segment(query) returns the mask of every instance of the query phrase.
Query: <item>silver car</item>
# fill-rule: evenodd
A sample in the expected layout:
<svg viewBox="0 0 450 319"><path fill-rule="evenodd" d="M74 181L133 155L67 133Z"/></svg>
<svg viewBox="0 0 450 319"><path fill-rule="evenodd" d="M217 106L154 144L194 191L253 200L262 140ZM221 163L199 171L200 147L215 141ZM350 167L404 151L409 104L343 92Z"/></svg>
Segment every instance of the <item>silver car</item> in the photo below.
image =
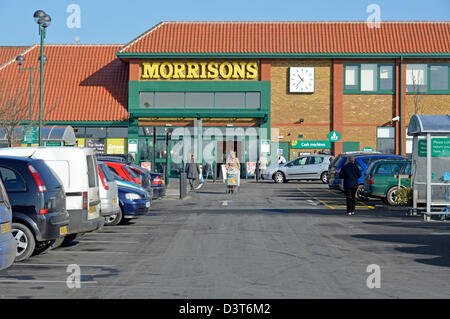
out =
<svg viewBox="0 0 450 319"><path fill-rule="evenodd" d="M282 164L275 164L268 167L263 176L266 179L272 179L277 183L287 182L289 180L315 180L313 179L321 180L324 184L328 183L328 178L327 173L330 162L333 158L331 155L309 155L301 156L295 159Z"/></svg>
<svg viewBox="0 0 450 319"><path fill-rule="evenodd" d="M99 174L99 190L101 202L101 213L102 217L105 217L105 225L113 225L120 210L118 195L118 187L116 182L106 164L98 162Z"/></svg>

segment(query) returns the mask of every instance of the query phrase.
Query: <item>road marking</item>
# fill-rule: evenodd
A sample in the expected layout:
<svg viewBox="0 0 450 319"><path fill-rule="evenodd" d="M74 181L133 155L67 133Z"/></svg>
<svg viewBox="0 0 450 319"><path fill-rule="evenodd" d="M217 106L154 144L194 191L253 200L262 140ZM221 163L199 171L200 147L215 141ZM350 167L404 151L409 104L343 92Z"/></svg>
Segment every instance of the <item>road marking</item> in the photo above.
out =
<svg viewBox="0 0 450 319"><path fill-rule="evenodd" d="M333 206L329 205L325 202L321 200L316 197L309 194L303 191L299 188L297 188L297 190L308 196L309 196L318 201L329 208L333 209L334 210L335 208Z"/></svg>
<svg viewBox="0 0 450 319"><path fill-rule="evenodd" d="M224 201L223 203L222 201L222 206L228 206L228 201Z"/></svg>
<svg viewBox="0 0 450 319"><path fill-rule="evenodd" d="M108 234L112 235L110 234L116 235L120 234L125 235L149 235L152 233L130 233L114 232L92 232L94 233L85 234L88 235L93 235L104 234Z"/></svg>
<svg viewBox="0 0 450 319"><path fill-rule="evenodd" d="M51 263L47 264L33 263L14 263L14 266L60 266L65 267L69 265L74 263ZM117 267L114 265L84 265L76 264L79 265L81 267L97 267L102 268L107 267L105 268L110 268Z"/></svg>
<svg viewBox="0 0 450 319"><path fill-rule="evenodd" d="M75 254L79 253L96 254L128 254L128 252L119 252L101 251L92 251L66 250L55 250L48 253L66 253Z"/></svg>
<svg viewBox="0 0 450 319"><path fill-rule="evenodd" d="M136 244L139 242L131 241L107 241L89 240L75 240L81 243L106 243L123 244Z"/></svg>
<svg viewBox="0 0 450 319"><path fill-rule="evenodd" d="M0 282L3 283L68 283L65 281L60 281L42 280L33 280L23 279L25 280L17 279L0 279ZM96 281L86 281L80 280L80 283L87 284L98 284L98 282Z"/></svg>

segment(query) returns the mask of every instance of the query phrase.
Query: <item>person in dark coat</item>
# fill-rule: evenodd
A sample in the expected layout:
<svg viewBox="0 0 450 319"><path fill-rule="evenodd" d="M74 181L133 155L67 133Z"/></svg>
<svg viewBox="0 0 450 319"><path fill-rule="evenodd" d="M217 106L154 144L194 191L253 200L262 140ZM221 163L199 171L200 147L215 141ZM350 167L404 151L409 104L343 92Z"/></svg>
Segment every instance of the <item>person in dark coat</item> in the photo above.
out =
<svg viewBox="0 0 450 319"><path fill-rule="evenodd" d="M347 215L355 215L356 193L358 186L358 180L361 176L361 172L356 165L354 157L350 156L347 162L342 169L339 175L344 179L344 188L346 197L347 205Z"/></svg>
<svg viewBox="0 0 450 319"><path fill-rule="evenodd" d="M192 191L194 188L195 181L199 179L200 169L198 163L195 162L195 159L193 154L191 157L191 162L186 164L186 169L187 177L189 180L189 181L191 189Z"/></svg>

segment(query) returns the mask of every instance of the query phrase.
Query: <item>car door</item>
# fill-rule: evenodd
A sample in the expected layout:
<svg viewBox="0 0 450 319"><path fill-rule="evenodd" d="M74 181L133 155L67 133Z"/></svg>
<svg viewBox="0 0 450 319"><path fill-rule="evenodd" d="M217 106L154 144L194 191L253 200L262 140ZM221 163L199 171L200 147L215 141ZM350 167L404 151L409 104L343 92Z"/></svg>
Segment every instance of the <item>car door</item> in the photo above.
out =
<svg viewBox="0 0 450 319"><path fill-rule="evenodd" d="M308 159L308 157L300 157L288 163L287 163L285 167L286 179L301 179L304 174L304 170Z"/></svg>
<svg viewBox="0 0 450 319"><path fill-rule="evenodd" d="M324 165L324 157L322 156L311 156L307 164L307 168L309 177L315 178L319 179L322 173L323 172L327 170L327 165Z"/></svg>

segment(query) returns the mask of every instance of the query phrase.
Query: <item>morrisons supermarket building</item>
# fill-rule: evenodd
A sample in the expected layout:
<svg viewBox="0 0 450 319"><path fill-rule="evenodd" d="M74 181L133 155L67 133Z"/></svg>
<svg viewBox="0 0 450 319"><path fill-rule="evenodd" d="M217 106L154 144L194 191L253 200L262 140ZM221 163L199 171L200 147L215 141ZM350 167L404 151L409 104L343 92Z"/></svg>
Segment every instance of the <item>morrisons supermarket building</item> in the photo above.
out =
<svg viewBox="0 0 450 319"><path fill-rule="evenodd" d="M44 111L46 123L72 125L77 131L78 145L90 145L105 153L136 153L136 162L151 162L152 167L162 170L168 157L172 174L179 168L180 158L193 152L192 147L210 152L215 163L222 163L224 154L230 149L236 150L242 162L255 161L251 154L268 152L273 159L279 151L288 159L313 151L329 151L333 153L366 149L403 154L410 152L410 143L405 130L413 113L442 115L450 113L449 69L450 55L450 22L383 22L375 29L362 22L162 22L125 45L45 45L45 55L49 58L44 73ZM14 90L29 92L29 73L19 70L14 61L15 55L22 54L26 60L24 67L38 67L39 45L28 47L0 48L0 82ZM36 71L33 89L33 119L37 119L39 98L38 71ZM338 141L330 141L329 132L337 131ZM199 140L193 138L194 132L201 132ZM172 133L166 146L167 131Z"/></svg>

